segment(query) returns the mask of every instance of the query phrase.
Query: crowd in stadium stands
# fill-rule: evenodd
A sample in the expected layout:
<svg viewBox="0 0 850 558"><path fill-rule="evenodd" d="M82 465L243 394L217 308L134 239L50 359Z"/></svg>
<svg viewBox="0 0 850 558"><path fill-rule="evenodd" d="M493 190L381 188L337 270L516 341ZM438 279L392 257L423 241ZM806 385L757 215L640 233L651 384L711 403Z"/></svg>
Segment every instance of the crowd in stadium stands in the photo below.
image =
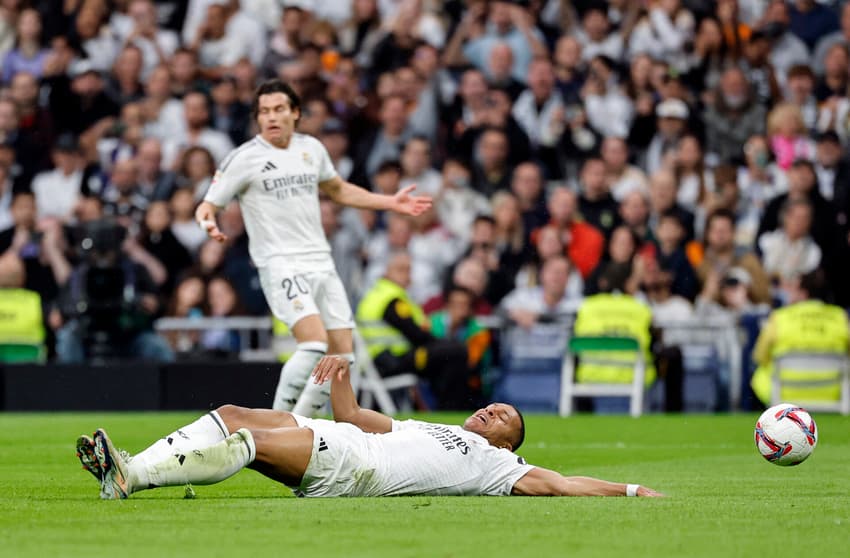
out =
<svg viewBox="0 0 850 558"><path fill-rule="evenodd" d="M0 242L2 286L25 288L39 293L55 359L74 361L97 329L127 334L108 348L164 360L194 349L237 350L239 340L226 332L158 337L150 323L159 316L267 315L268 310L248 254L244 225L235 202L219 218L227 243L209 241L192 216L224 155L257 132L249 107L257 83L273 76L289 82L303 98L299 130L322 140L343 179L386 194L412 183L435 200L433 210L413 219L340 207L323 200L322 219L337 266L354 305L381 275L394 251L411 254L410 298L431 313L440 310L458 285L473 294L472 314L500 313L526 328L551 314L575 312L584 296L616 290L638 296L667 318L737 314L753 308L783 306L800 275L823 267L835 302L850 307L850 266L850 95L850 3L808 0L532 0L524 2L461 0L1 0L0 7Z"/></svg>

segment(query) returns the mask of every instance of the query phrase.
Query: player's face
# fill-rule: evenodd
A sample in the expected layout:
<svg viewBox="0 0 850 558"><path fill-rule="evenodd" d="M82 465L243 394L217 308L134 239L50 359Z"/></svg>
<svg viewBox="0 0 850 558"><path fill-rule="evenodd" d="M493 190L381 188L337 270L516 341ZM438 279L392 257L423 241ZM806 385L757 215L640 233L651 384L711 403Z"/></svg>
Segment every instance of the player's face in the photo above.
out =
<svg viewBox="0 0 850 558"><path fill-rule="evenodd" d="M521 420L517 411L513 406L502 403L494 403L477 411L465 420L463 428L486 438L493 446L513 449L513 443L517 439L521 424Z"/></svg>
<svg viewBox="0 0 850 558"><path fill-rule="evenodd" d="M284 146L288 144L289 139L294 131L300 113L298 109L292 109L288 95L278 92L260 95L258 102L258 110L257 117L261 136L268 142L278 146Z"/></svg>

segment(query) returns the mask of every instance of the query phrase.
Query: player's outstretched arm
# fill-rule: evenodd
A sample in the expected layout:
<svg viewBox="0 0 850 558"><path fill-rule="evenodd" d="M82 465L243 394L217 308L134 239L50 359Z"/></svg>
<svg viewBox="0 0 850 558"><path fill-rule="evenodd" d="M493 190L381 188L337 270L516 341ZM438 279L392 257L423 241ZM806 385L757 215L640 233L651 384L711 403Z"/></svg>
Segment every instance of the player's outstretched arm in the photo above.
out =
<svg viewBox="0 0 850 558"><path fill-rule="evenodd" d="M195 220L203 230L205 230L209 237L219 242L223 242L228 239L219 228L215 219L215 215L219 208L215 205L207 201L202 201L197 208L195 214Z"/></svg>
<svg viewBox="0 0 850 558"><path fill-rule="evenodd" d="M338 175L332 179L319 183L320 189L337 203L363 209L382 210L388 210L407 215L417 216L430 208L432 204L432 198L425 196L414 196L410 194L416 187L412 185L402 189L392 196L373 193L363 188L342 180Z"/></svg>
<svg viewBox="0 0 850 558"><path fill-rule="evenodd" d="M621 496L660 497L664 495L649 488L637 485L616 483L588 477L567 477L553 471L539 467L535 467L514 484L512 494L520 496Z"/></svg>
<svg viewBox="0 0 850 558"><path fill-rule="evenodd" d="M312 374L315 382L320 384L331 380L331 402L334 420L338 422L346 422L354 425L366 432L377 433L386 433L392 431L392 418L372 410L360 408L350 382L349 365L348 360L337 355L327 355L317 363Z"/></svg>

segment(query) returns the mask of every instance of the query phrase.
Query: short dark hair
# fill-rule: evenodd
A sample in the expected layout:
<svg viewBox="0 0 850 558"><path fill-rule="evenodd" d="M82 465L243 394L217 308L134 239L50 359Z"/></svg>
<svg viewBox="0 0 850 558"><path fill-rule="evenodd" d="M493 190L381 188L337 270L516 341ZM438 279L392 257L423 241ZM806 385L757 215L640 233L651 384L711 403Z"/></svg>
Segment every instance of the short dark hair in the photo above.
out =
<svg viewBox="0 0 850 558"><path fill-rule="evenodd" d="M823 269L819 267L812 271L801 276L799 280L799 288L808 293L808 298L820 300L826 302L830 302L830 298L831 292L826 274Z"/></svg>
<svg viewBox="0 0 850 558"><path fill-rule="evenodd" d="M524 442L525 436L525 424L524 417L519 409L514 405L515 412L516 411L520 421L520 427L517 439L515 444L513 445L512 450L514 452L520 448Z"/></svg>
<svg viewBox="0 0 850 558"><path fill-rule="evenodd" d="M300 98L293 88L288 84L279 79L272 79L264 82L257 88L252 102L251 111L252 119L256 120L258 116L259 106L259 100L260 96L276 93L284 93L288 98L291 110L300 110L301 104Z"/></svg>

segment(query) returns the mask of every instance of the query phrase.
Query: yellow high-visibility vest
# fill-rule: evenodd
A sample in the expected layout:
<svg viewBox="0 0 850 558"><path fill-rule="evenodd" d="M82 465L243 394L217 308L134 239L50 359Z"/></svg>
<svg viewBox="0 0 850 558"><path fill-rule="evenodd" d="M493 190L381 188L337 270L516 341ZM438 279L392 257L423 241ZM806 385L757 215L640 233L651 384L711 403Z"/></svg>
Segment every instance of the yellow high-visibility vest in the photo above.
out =
<svg viewBox="0 0 850 558"><path fill-rule="evenodd" d="M775 327L775 340L771 352L772 359L792 351L808 352L821 352L847 354L850 341L847 316L842 308L815 300L806 300L775 310L768 319L773 323L764 327ZM833 379L835 384L809 387L783 387L780 396L783 401L837 401L840 397L840 389L838 371L784 370L782 378L791 381L796 379L828 382ZM773 363L769 362L758 367L751 380L752 389L758 398L764 403L769 405L771 398L771 379L773 372Z"/></svg>
<svg viewBox="0 0 850 558"><path fill-rule="evenodd" d="M650 352L651 337L650 328L652 320L651 310L647 305L629 295L602 293L585 298L578 312L574 326L574 336L601 336L605 335L631 337L637 340L646 361L646 385L650 384L654 381L656 373ZM634 362L634 352L609 351L604 353L584 353L586 357L625 362L624 366L583 363L580 358L576 373L576 381L594 383L631 383L633 378L633 371L629 363Z"/></svg>
<svg viewBox="0 0 850 558"><path fill-rule="evenodd" d="M418 326L422 326L426 321L425 314L421 307L411 300L403 287L385 278L380 278L370 290L362 298L357 308L356 315L359 330L369 348L369 354L373 357L388 349L393 355L401 355L411 350L411 345L400 331L383 322L383 316L392 301L398 299L401 305L396 310L404 318L404 312L409 312L409 316Z"/></svg>

